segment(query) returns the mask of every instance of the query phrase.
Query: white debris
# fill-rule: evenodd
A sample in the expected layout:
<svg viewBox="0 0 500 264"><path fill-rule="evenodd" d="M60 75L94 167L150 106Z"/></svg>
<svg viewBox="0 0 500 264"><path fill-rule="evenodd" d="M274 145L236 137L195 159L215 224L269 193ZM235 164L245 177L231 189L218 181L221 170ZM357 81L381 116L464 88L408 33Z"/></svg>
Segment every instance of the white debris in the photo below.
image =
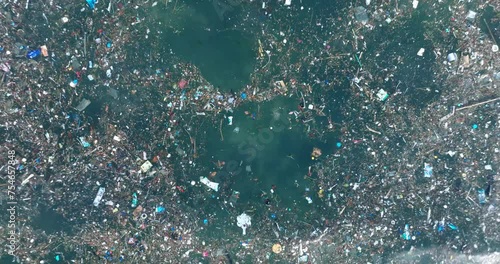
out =
<svg viewBox="0 0 500 264"><path fill-rule="evenodd" d="M423 56L423 55L425 51L425 49L424 48L420 48L420 49L417 53L418 56Z"/></svg>
<svg viewBox="0 0 500 264"><path fill-rule="evenodd" d="M105 189L104 187L100 187L96 196L94 200L93 205L97 207L102 199L103 195L104 195Z"/></svg>
<svg viewBox="0 0 500 264"><path fill-rule="evenodd" d="M243 213L237 217L237 226L243 229L243 235L246 235L246 230L250 225L251 227L251 217L245 213Z"/></svg>
<svg viewBox="0 0 500 264"><path fill-rule="evenodd" d="M228 119L228 125L232 125L233 123L233 116L229 116Z"/></svg>
<svg viewBox="0 0 500 264"><path fill-rule="evenodd" d="M492 170L492 166L490 165L485 165L484 169L485 167L485 170Z"/></svg>
<svg viewBox="0 0 500 264"><path fill-rule="evenodd" d="M141 166L141 170L144 174L146 172L153 166L149 160L148 160L142 164Z"/></svg>
<svg viewBox="0 0 500 264"><path fill-rule="evenodd" d="M472 22L473 21L474 21L477 14L478 13L471 10L469 10L467 15L466 19Z"/></svg>
<svg viewBox="0 0 500 264"><path fill-rule="evenodd" d="M450 53L449 55L448 53L447 60L450 62L452 62L457 60L457 54L455 53Z"/></svg>
<svg viewBox="0 0 500 264"><path fill-rule="evenodd" d="M387 99L389 96L387 92L385 90L381 89L380 89L377 94L377 96L379 100L379 101L383 101Z"/></svg>
<svg viewBox="0 0 500 264"><path fill-rule="evenodd" d="M413 3L413 7L415 10L418 6L419 2L418 0L413 0L412 5Z"/></svg>
<svg viewBox="0 0 500 264"><path fill-rule="evenodd" d="M29 175L26 179L22 181L21 185L23 186L27 183L28 183L30 179L34 177L34 174L30 174L32 175Z"/></svg>
<svg viewBox="0 0 500 264"><path fill-rule="evenodd" d="M121 138L120 137L115 135L113 138L113 140L120 142L121 140Z"/></svg>
<svg viewBox="0 0 500 264"><path fill-rule="evenodd" d="M285 0L285 4L283 5L287 6L290 6L291 4L291 0Z"/></svg>
<svg viewBox="0 0 500 264"><path fill-rule="evenodd" d="M212 182L206 177L200 177L200 182L204 184L213 190L217 192L218 190L219 183Z"/></svg>

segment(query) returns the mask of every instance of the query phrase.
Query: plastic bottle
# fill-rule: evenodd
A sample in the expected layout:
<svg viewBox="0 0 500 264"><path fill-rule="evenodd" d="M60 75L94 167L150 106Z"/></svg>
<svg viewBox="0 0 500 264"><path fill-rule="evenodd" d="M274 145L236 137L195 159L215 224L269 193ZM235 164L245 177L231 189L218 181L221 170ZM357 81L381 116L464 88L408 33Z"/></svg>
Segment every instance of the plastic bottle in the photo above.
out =
<svg viewBox="0 0 500 264"><path fill-rule="evenodd" d="M27 53L26 57L29 59L33 59L37 57L41 54L41 50L39 49L35 49L37 50L32 50Z"/></svg>

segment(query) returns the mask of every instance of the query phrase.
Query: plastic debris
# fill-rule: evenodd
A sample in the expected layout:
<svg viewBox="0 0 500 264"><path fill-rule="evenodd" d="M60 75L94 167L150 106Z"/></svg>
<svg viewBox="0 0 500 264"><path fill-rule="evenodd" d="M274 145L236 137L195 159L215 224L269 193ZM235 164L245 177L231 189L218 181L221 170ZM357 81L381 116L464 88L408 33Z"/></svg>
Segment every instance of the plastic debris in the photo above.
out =
<svg viewBox="0 0 500 264"><path fill-rule="evenodd" d="M86 99L82 99L79 104L74 108L79 111L83 111L89 104L90 106L91 101Z"/></svg>
<svg viewBox="0 0 500 264"><path fill-rule="evenodd" d="M457 54L455 53L450 53L447 55L447 59L449 62L453 62L457 60Z"/></svg>
<svg viewBox="0 0 500 264"><path fill-rule="evenodd" d="M423 55L425 51L425 49L424 48L420 48L418 52L417 53L418 56L423 56Z"/></svg>
<svg viewBox="0 0 500 264"><path fill-rule="evenodd" d="M91 11L92 10L95 8L96 0L86 0L87 3Z"/></svg>
<svg viewBox="0 0 500 264"><path fill-rule="evenodd" d="M428 178L431 177L432 177L433 173L433 167L428 163L424 163L424 177Z"/></svg>
<svg viewBox="0 0 500 264"><path fill-rule="evenodd" d="M475 20L477 13L471 10L469 10L467 14L466 19L470 21L471 22L473 22Z"/></svg>
<svg viewBox="0 0 500 264"><path fill-rule="evenodd" d="M406 224L403 232L402 237L405 240L411 240L410 228L409 224Z"/></svg>
<svg viewBox="0 0 500 264"><path fill-rule="evenodd" d="M80 137L78 138L81 145L85 148L90 147L91 145L90 143L86 141L84 137Z"/></svg>
<svg viewBox="0 0 500 264"><path fill-rule="evenodd" d="M165 207L161 206L157 206L156 209L156 211L154 211L158 214L161 214L165 212Z"/></svg>
<svg viewBox="0 0 500 264"><path fill-rule="evenodd" d="M27 53L26 57L29 59L34 59L40 55L41 54L41 50L39 49L34 49L36 50L32 50Z"/></svg>
<svg viewBox="0 0 500 264"><path fill-rule="evenodd" d="M44 57L48 57L49 55L48 50L46 45L42 45L40 48L41 53Z"/></svg>
<svg viewBox="0 0 500 264"><path fill-rule="evenodd" d="M138 204L138 198L136 193L133 193L132 198L131 206L132 208L136 208ZM141 208L142 210L142 207Z"/></svg>
<svg viewBox="0 0 500 264"><path fill-rule="evenodd" d="M216 183L211 181L206 177L200 177L200 182L204 184L211 189L217 192L219 188L219 183Z"/></svg>
<svg viewBox="0 0 500 264"><path fill-rule="evenodd" d="M243 229L243 235L246 235L246 230L250 225L251 227L251 217L245 213L243 213L237 217L237 226Z"/></svg>
<svg viewBox="0 0 500 264"><path fill-rule="evenodd" d="M278 243L277 243L273 245L272 248L273 253L278 254L282 252L282 246Z"/></svg>
<svg viewBox="0 0 500 264"><path fill-rule="evenodd" d="M141 170L144 174L145 173L150 170L153 165L148 159L147 161L142 164L141 166Z"/></svg>
<svg viewBox="0 0 500 264"><path fill-rule="evenodd" d="M363 23L361 24L366 24L368 21L368 17L367 12L365 8L361 6L359 6L355 8L355 17L357 21Z"/></svg>
<svg viewBox="0 0 500 264"><path fill-rule="evenodd" d="M417 0L413 0L412 3L413 8L416 9L418 7L419 1Z"/></svg>
<svg viewBox="0 0 500 264"><path fill-rule="evenodd" d="M102 199L105 192L105 188L104 187L100 187L96 196L93 202L93 205L97 207L100 203Z"/></svg>
<svg viewBox="0 0 500 264"><path fill-rule="evenodd" d="M478 199L480 204L485 204L486 202L486 196L485 191L484 189L480 189L477 191L478 195Z"/></svg>
<svg viewBox="0 0 500 264"><path fill-rule="evenodd" d="M389 96L387 92L383 89L381 89L377 92L377 96L379 100L380 101L385 101Z"/></svg>

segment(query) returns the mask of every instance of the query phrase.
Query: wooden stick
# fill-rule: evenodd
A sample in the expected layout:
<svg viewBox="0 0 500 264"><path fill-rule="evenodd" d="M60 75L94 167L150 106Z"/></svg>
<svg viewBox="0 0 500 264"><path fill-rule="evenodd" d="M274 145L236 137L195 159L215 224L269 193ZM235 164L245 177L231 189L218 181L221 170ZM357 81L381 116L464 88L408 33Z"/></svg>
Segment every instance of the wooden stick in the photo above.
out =
<svg viewBox="0 0 500 264"><path fill-rule="evenodd" d="M224 139L222 131L222 125L223 119L221 119L219 128L221 139L221 141L224 141Z"/></svg>
<svg viewBox="0 0 500 264"><path fill-rule="evenodd" d="M500 100L500 97L496 97L498 98L488 100L483 102L477 103L469 106L465 106L458 109L456 109L456 111L460 111L466 109L474 107L485 104L499 100Z"/></svg>
<svg viewBox="0 0 500 264"><path fill-rule="evenodd" d="M366 125L365 125L367 129L371 132L381 135L381 132L377 131L372 129Z"/></svg>
<svg viewBox="0 0 500 264"><path fill-rule="evenodd" d="M496 42L494 35L493 35L489 26L486 20L486 19L483 18L483 20L485 23L489 32L491 37L492 37L492 39L496 46L497 45L498 45Z"/></svg>

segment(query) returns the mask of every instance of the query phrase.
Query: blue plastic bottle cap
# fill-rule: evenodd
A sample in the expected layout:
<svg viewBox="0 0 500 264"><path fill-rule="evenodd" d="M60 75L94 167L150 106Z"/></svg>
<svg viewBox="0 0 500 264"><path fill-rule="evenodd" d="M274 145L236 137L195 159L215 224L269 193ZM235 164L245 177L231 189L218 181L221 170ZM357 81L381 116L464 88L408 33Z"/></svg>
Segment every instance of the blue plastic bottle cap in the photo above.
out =
<svg viewBox="0 0 500 264"><path fill-rule="evenodd" d="M342 145L341 142L337 142L336 145L339 149Z"/></svg>
<svg viewBox="0 0 500 264"><path fill-rule="evenodd" d="M204 219L203 222L206 226L208 224L208 220L206 219Z"/></svg>
<svg viewBox="0 0 500 264"><path fill-rule="evenodd" d="M475 129L479 128L478 127L478 125L477 124L473 124L472 128Z"/></svg>

